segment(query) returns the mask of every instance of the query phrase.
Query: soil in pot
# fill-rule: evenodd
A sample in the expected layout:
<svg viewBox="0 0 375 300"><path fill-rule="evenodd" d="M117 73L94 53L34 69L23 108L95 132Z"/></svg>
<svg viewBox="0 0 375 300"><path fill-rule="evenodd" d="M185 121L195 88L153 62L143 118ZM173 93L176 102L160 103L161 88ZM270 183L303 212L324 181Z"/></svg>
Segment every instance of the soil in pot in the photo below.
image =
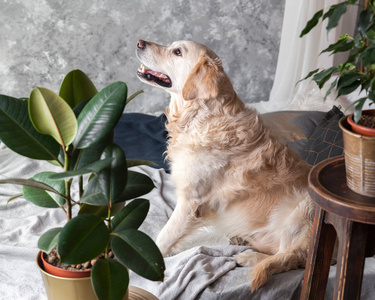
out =
<svg viewBox="0 0 375 300"><path fill-rule="evenodd" d="M353 118L353 114L349 115L347 120L350 125L353 132L366 136L375 136L375 110L364 110L360 119L357 125L356 123L355 123Z"/></svg>
<svg viewBox="0 0 375 300"><path fill-rule="evenodd" d="M102 254L98 257L90 261L88 261L84 263L75 265L61 264L59 255L55 247L49 254L43 253L43 258L47 263L51 264L51 265L64 270L75 271L86 271L91 270L92 267L98 259L103 258L104 258L105 254L104 253ZM109 259L114 257L114 255L112 251L111 250L108 254Z"/></svg>
<svg viewBox="0 0 375 300"><path fill-rule="evenodd" d="M375 129L375 115L362 115L358 123L356 124L366 127Z"/></svg>

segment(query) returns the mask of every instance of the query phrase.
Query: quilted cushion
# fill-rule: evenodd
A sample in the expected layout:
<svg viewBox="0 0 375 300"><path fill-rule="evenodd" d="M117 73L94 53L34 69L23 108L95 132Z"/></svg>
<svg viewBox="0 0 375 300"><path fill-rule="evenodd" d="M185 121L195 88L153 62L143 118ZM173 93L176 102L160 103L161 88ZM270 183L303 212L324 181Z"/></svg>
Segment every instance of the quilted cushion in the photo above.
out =
<svg viewBox="0 0 375 300"><path fill-rule="evenodd" d="M338 124L339 121L344 115L338 107L334 106L325 116L321 122L316 128L310 137L306 145L302 154L302 158L311 166L313 166L322 161L328 158L336 156L342 155L343 151L343 139L342 132Z"/></svg>

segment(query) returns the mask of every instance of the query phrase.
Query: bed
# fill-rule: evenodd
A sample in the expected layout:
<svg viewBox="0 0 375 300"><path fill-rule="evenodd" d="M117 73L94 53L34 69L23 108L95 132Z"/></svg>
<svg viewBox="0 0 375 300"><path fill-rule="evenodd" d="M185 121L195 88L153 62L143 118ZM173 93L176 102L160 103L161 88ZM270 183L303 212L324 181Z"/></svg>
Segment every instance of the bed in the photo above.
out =
<svg viewBox="0 0 375 300"><path fill-rule="evenodd" d="M242 252L255 250L234 240L218 237L210 234L209 230L203 230L202 235L202 242L179 254L165 259L166 269L164 282L152 282L131 273L131 285L147 290L162 300L183 299L191 300L196 299L299 299L305 269L298 269L272 276L267 284L254 293L250 292L249 268L238 267L231 256ZM54 209L47 210L28 203L21 198L7 203L8 198L20 192L21 187L0 184L0 299L42 300L47 299L39 271L36 265L37 241L40 235L47 229L64 224L66 216ZM144 197L150 200L151 206L149 214L140 229L155 239L170 216L176 203L173 184L170 179L169 167L164 158L167 137L165 129L165 115L156 116L131 113L124 114L115 131L115 142L124 148L127 158L140 158L154 161L159 167L139 166L134 169L150 176L157 187ZM286 111L264 114L263 119L282 142L287 143L293 148L312 166L326 158L342 154L342 136L337 124L342 114L338 107L333 107L329 112L307 111ZM42 168L55 169L52 165L45 162L28 159L15 154L0 142L0 178L19 177L27 178ZM375 258L366 259L361 299L374 299L375 291ZM335 266L331 266L326 298L332 298Z"/></svg>

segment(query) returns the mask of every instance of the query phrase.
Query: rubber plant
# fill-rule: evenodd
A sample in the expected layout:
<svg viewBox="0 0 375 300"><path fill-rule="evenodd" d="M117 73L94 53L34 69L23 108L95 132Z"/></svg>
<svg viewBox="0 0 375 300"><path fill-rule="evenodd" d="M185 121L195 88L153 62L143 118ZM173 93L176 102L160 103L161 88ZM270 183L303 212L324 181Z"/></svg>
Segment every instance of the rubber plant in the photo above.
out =
<svg viewBox="0 0 375 300"><path fill-rule="evenodd" d="M113 142L113 130L122 115L125 105L139 93L127 98L127 85L123 82L116 82L107 86L99 92L88 77L81 70L74 70L67 75L63 81L58 95L48 89L36 87L32 90L29 99L18 99L0 94L0 139L8 147L19 154L33 159L46 160L61 167L61 173L41 172L29 179L15 178L0 180L0 184L12 184L23 185L22 195L28 201L42 207L60 209L68 216L65 227L48 229L38 240L38 247L48 254L56 246L62 263L69 264L80 264L93 259L104 253L105 257L94 264L91 273L91 281L98 299L121 299L127 290L129 281L128 268L150 280L162 280L165 266L161 253L150 237L138 230L149 210L149 201L145 199L136 199L125 205L128 200L142 196L154 188L153 181L147 176L127 169L145 161L127 160L123 150ZM116 259L112 259L108 255L110 248ZM73 198L73 185L76 192L78 199Z"/></svg>
<svg viewBox="0 0 375 300"><path fill-rule="evenodd" d="M310 72L303 80L311 77L321 89L332 77L333 81L331 82L324 98L324 101L335 87L337 91L337 97L349 94L360 88L360 91L365 91L364 96L353 102L354 108L354 120L357 124L362 115L362 109L366 101L369 101L372 105L375 101L375 0L365 0L365 5L362 9L359 15L356 26L356 34L353 38L347 34L342 35L336 42L330 45L320 53L329 53L334 54L340 52L348 52L348 58L344 63L325 69L317 69ZM339 23L343 15L352 5L361 5L359 0L349 0L329 7L327 11L320 10L309 20L299 36L302 37L308 33L318 24L320 20L328 20L326 28L327 32L336 27Z"/></svg>

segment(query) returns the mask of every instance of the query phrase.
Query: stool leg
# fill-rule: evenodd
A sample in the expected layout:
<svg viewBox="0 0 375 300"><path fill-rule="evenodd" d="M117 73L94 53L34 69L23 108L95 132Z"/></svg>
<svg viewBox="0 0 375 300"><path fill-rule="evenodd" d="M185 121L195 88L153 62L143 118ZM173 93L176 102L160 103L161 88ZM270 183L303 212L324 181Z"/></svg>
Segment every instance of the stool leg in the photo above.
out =
<svg viewBox="0 0 375 300"><path fill-rule="evenodd" d="M324 299L327 281L336 237L336 233L333 227L324 222L325 212L317 205L311 237L309 253L307 260L305 273L304 276L304 280L300 299L305 300L309 299L313 300Z"/></svg>
<svg viewBox="0 0 375 300"><path fill-rule="evenodd" d="M344 218L337 217L337 222L335 222L335 227L337 231L339 242L338 256L334 292L334 299L348 299L346 300L360 299L364 263L365 259L367 233L368 225L366 224L354 222Z"/></svg>

